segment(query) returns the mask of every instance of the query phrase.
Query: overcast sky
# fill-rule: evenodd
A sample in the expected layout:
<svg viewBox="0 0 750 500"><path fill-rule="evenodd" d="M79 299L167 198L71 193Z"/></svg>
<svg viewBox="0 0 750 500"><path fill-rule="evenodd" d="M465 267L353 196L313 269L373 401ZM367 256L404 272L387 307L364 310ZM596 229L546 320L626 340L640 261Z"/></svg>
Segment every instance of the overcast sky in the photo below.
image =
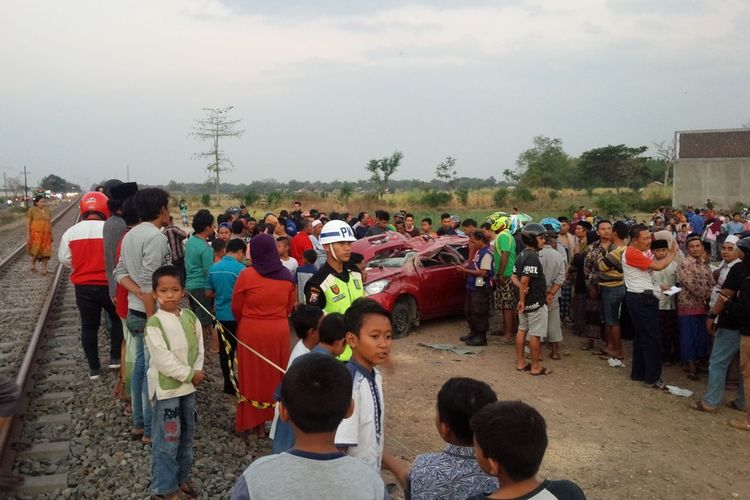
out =
<svg viewBox="0 0 750 500"><path fill-rule="evenodd" d="M601 0L415 1L288 0L280 1L203 0L55 1L3 0L0 18L0 170L14 176L26 164L34 181L51 172L84 185L115 176L124 179L129 164L131 179L147 183L206 180L205 163L192 156L208 147L188 135L203 107L232 105L246 132L223 147L237 167L225 176L231 182L249 182L255 179L354 180L366 177L366 161L401 149L405 155L397 178L433 178L435 165L448 155L456 157L459 175L499 178L537 134L560 138L570 155L609 144L645 145L672 138L675 130L738 127L750 119L750 3L746 0Z"/></svg>

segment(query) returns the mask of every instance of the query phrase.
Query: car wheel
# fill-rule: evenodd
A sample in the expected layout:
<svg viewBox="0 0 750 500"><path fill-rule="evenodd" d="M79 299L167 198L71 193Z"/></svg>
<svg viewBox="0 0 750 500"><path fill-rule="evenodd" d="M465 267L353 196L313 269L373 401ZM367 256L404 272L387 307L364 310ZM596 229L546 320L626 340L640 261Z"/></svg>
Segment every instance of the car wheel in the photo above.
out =
<svg viewBox="0 0 750 500"><path fill-rule="evenodd" d="M413 323L413 314L411 305L409 303L408 299L399 299L394 306L392 313L392 338L396 339L404 337L408 335Z"/></svg>

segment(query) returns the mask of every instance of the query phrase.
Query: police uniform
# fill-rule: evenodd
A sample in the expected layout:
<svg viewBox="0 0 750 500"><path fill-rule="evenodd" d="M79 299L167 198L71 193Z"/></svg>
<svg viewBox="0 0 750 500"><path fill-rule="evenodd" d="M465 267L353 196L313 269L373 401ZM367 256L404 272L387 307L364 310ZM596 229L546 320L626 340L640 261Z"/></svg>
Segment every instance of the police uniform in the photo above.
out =
<svg viewBox="0 0 750 500"><path fill-rule="evenodd" d="M343 272L338 273L326 262L314 276L310 278L305 286L305 299L307 304L322 308L326 314L335 313L344 314L353 302L357 299L365 296L363 279L362 275L356 267L345 263ZM345 361L351 358L351 348L347 345L344 353L338 358Z"/></svg>

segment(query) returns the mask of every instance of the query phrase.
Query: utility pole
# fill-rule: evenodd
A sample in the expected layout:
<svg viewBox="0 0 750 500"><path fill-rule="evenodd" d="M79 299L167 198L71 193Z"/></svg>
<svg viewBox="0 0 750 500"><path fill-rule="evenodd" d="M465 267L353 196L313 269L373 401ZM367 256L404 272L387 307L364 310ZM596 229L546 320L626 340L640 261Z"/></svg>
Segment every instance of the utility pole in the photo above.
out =
<svg viewBox="0 0 750 500"><path fill-rule="evenodd" d="M28 172L26 167L25 164L22 172L21 172L24 176L24 194L25 192L24 205L26 207L28 207L28 202L29 198L28 193L28 187L27 176L32 172Z"/></svg>
<svg viewBox="0 0 750 500"><path fill-rule="evenodd" d="M130 182L129 168L129 164L126 164L126 182Z"/></svg>
<svg viewBox="0 0 750 500"><path fill-rule="evenodd" d="M8 197L8 192L7 183L6 172L3 172L4 184L4 190L5 198L7 201Z"/></svg>

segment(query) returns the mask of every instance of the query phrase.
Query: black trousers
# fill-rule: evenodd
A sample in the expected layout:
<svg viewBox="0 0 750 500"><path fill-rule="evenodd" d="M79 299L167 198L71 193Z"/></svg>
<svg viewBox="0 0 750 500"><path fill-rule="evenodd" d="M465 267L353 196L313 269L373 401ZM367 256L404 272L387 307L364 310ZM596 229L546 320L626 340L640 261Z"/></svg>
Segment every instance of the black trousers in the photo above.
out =
<svg viewBox="0 0 750 500"><path fill-rule="evenodd" d="M91 371L101 369L98 352L98 331L101 323L102 309L106 312L112 324L110 335L111 342L110 351L110 358L114 360L120 360L123 337L122 322L116 313L116 309L109 295L108 287L104 285L75 285L75 294L81 320L81 343Z"/></svg>
<svg viewBox="0 0 750 500"><path fill-rule="evenodd" d="M488 288L477 288L475 291L467 290L464 308L465 317L469 325L471 335L486 335L489 327L490 292Z"/></svg>
<svg viewBox="0 0 750 500"><path fill-rule="evenodd" d="M659 325L659 300L650 293L638 293L626 292L625 303L634 325L633 354L631 373L631 379L653 384L661 380L662 368L662 361L661 352L662 346L661 333Z"/></svg>
<svg viewBox="0 0 750 500"><path fill-rule="evenodd" d="M220 321L226 331L220 333L220 338L219 353L221 369L224 380L224 393L234 394L235 390L231 380L232 369L234 366L237 347L237 342L236 338L237 332L237 323L234 321ZM225 341L229 343L230 347L229 353L227 353Z"/></svg>

